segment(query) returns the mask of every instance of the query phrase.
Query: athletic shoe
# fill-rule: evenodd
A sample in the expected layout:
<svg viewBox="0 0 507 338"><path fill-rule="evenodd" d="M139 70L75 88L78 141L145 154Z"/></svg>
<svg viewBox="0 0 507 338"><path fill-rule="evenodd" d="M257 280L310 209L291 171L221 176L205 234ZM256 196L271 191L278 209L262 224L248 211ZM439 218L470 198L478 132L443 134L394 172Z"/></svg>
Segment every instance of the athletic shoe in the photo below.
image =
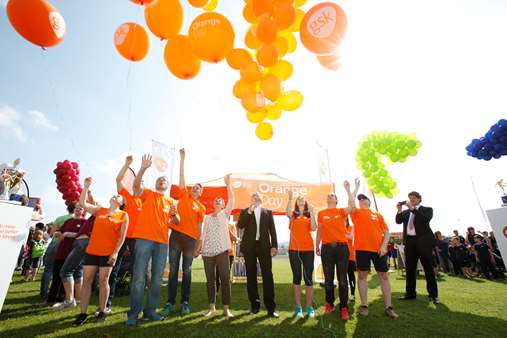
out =
<svg viewBox="0 0 507 338"><path fill-rule="evenodd" d="M174 304L168 303L164 306L164 308L159 312L159 316L160 315L164 317L167 317L175 311L175 307Z"/></svg>
<svg viewBox="0 0 507 338"><path fill-rule="evenodd" d="M315 309L314 311L313 307L307 307L306 312L307 312L307 316L310 318L315 318Z"/></svg>
<svg viewBox="0 0 507 338"><path fill-rule="evenodd" d="M295 310L294 316L297 318L304 318L303 311L302 313L302 308L300 307L296 307Z"/></svg>
<svg viewBox="0 0 507 338"><path fill-rule="evenodd" d="M332 304L326 303L325 306L324 313L327 314L331 314L334 310L334 306Z"/></svg>
<svg viewBox="0 0 507 338"><path fill-rule="evenodd" d="M62 302L58 303L56 303L52 306L53 310L54 310L58 311L72 308L77 306L75 299L74 299L70 302L66 300Z"/></svg>
<svg viewBox="0 0 507 338"><path fill-rule="evenodd" d="M359 314L362 316L368 316L368 306L364 305L361 305L359 309Z"/></svg>
<svg viewBox="0 0 507 338"><path fill-rule="evenodd" d="M110 314L112 313L112 309L108 307L106 307L104 311L105 314ZM97 308L95 312L95 315L98 316L101 311L100 312L100 308Z"/></svg>
<svg viewBox="0 0 507 338"><path fill-rule="evenodd" d="M190 313L191 311L189 304L186 302L185 302L181 304L181 315L186 315Z"/></svg>
<svg viewBox="0 0 507 338"><path fill-rule="evenodd" d="M137 318L128 318L128 320L126 322L126 326L128 327L132 327L137 325Z"/></svg>
<svg viewBox="0 0 507 338"><path fill-rule="evenodd" d="M349 301L351 302L355 302L355 297L356 296L352 295L349 297Z"/></svg>
<svg viewBox="0 0 507 338"><path fill-rule="evenodd" d="M159 321L163 321L165 318L165 317L155 313L149 314L144 314L143 312L143 315L142 320L145 321L155 321L155 322Z"/></svg>
<svg viewBox="0 0 507 338"><path fill-rule="evenodd" d="M340 309L340 318L345 321L348 321L349 319L349 312L347 307L344 307Z"/></svg>
<svg viewBox="0 0 507 338"><path fill-rule="evenodd" d="M390 306L385 309L385 312L386 316L387 316L392 319L398 319L399 317L399 315L395 313L392 307Z"/></svg>
<svg viewBox="0 0 507 338"><path fill-rule="evenodd" d="M96 322L99 323L105 322L107 316L106 313L101 311L101 313L100 311L96 317Z"/></svg>
<svg viewBox="0 0 507 338"><path fill-rule="evenodd" d="M76 318L72 325L75 326L79 326L83 324L87 319L87 314L85 313L80 313Z"/></svg>

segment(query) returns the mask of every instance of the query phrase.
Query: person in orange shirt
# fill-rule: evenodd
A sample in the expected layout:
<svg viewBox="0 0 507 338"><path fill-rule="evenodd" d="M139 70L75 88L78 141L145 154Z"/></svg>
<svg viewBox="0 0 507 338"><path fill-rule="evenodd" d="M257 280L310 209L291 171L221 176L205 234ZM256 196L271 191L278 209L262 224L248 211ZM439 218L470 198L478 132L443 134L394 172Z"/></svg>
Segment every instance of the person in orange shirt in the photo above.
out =
<svg viewBox="0 0 507 338"><path fill-rule="evenodd" d="M370 269L371 261L374 264L380 283L383 295L385 308L385 314L392 319L397 319L399 316L394 312L391 301L391 292L390 283L388 278L387 251L387 246L390 237L388 228L382 215L369 209L371 204L369 198L363 194L359 194L357 198L359 202L359 209L355 209L351 214L351 218L354 225L354 244L356 252L356 261L358 272L358 286L361 300L360 315L364 316L368 316L368 307L367 294L368 288L367 279Z"/></svg>
<svg viewBox="0 0 507 338"><path fill-rule="evenodd" d="M347 228L348 238L347 242L349 251L348 272L348 278L350 290L350 295L349 299L351 302L355 302L356 276L355 278L356 264L355 249L353 243L353 226L352 228L347 221Z"/></svg>
<svg viewBox="0 0 507 338"><path fill-rule="evenodd" d="M95 220L94 225L86 251L84 262L84 280L82 288L80 305L81 311L73 323L74 326L82 325L87 319L87 310L91 294L91 289L97 270L99 274L99 311L97 315L97 322L103 322L106 318L105 308L109 293L109 277L113 267L118 257L118 253L124 242L129 222L128 214L120 209L124 202L123 197L119 195L111 196L109 208L103 208L86 202L88 191L93 179L89 177L84 180L84 188L81 195L79 203L86 211L95 216Z"/></svg>
<svg viewBox="0 0 507 338"><path fill-rule="evenodd" d="M180 223L173 200L167 196L169 185L167 177L163 176L156 179L155 190L147 189L142 189L141 184L144 173L152 164L152 155L143 155L141 166L134 182L134 194L140 197L142 204L142 208L132 235L136 240L133 272L131 285L130 304L126 326L133 326L137 324L138 314L143 311L143 320L161 321L165 318L156 313L156 309L159 305L162 279L168 252L168 237L170 225ZM144 292L146 281L146 276L150 259L151 259L151 281L148 291L147 304L143 307Z"/></svg>
<svg viewBox="0 0 507 338"><path fill-rule="evenodd" d="M122 182L130 166L133 162L132 156L127 156L124 165L120 170L116 178L117 193L122 196L125 203L125 210L129 217L129 224L126 235L125 241L118 254L118 258L112 271L109 280L110 291L106 309L106 313L110 313L111 311L113 297L115 296L117 277L120 270L125 252L128 248L131 259L134 257L135 243L135 238L133 238L133 234L142 205L141 199L139 197L135 196L128 191ZM131 262L130 267L131 276L132 272L133 262Z"/></svg>
<svg viewBox="0 0 507 338"><path fill-rule="evenodd" d="M191 312L189 302L191 286L191 272L193 259L196 254L197 243L201 235L201 228L206 212L206 208L199 200L202 194L202 186L199 184L194 185L190 190L186 187L184 166L185 158L185 149L180 149L180 176L179 187L181 192L177 208L180 219L179 224L171 224L172 231L169 242L169 264L170 266L168 288L168 300L164 308L159 314L165 317L174 312L176 300L178 284L178 276L180 260L182 259L183 278L181 285L181 314L185 315Z"/></svg>
<svg viewBox="0 0 507 338"><path fill-rule="evenodd" d="M349 252L347 244L347 236L346 223L347 215L353 210L353 206L350 201L357 192L358 188L358 180L356 180L356 186L353 194L350 190L350 186L349 182L345 181L344 186L349 196L349 204L347 208L337 208L338 202L336 194L332 193L328 194L327 199L327 208L319 212L318 217L318 224L316 254L321 257L325 280L325 289L326 297L325 314L333 313L335 300L334 291L335 270L338 279L340 318L345 321L349 319L348 302L348 295L347 272L348 268Z"/></svg>
<svg viewBox="0 0 507 338"><path fill-rule="evenodd" d="M308 318L315 318L315 312L313 306L313 279L314 257L314 245L311 233L317 229L313 206L309 205L303 196L298 196L293 207L293 193L290 189L288 193L287 216L290 220L289 227L290 231L289 254L289 259L293 277L293 283L295 306L295 317L300 318L304 318L301 303L301 281L303 277L306 287L306 310Z"/></svg>

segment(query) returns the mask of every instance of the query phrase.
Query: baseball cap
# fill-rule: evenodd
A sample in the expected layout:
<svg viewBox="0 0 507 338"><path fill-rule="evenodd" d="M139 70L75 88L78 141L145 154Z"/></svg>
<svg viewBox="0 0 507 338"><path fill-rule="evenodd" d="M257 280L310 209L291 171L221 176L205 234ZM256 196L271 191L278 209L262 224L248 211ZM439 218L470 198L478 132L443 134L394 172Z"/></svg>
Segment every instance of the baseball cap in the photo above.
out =
<svg viewBox="0 0 507 338"><path fill-rule="evenodd" d="M367 196L363 194L359 194L357 197L358 200L362 200L365 199L369 201L371 200L367 197Z"/></svg>

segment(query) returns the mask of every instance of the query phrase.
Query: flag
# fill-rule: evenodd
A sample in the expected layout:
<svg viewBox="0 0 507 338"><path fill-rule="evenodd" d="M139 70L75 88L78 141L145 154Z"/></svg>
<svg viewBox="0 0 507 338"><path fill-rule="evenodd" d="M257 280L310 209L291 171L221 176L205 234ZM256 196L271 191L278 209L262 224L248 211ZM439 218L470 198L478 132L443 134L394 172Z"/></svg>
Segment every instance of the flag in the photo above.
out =
<svg viewBox="0 0 507 338"><path fill-rule="evenodd" d="M152 140L152 165L151 169L153 178L152 186L154 186L157 178L163 176L167 177L169 186L171 186L174 166L175 156L175 147L171 147L163 143Z"/></svg>
<svg viewBox="0 0 507 338"><path fill-rule="evenodd" d="M318 167L320 183L331 183L331 176L328 150L322 146L317 142L318 152Z"/></svg>

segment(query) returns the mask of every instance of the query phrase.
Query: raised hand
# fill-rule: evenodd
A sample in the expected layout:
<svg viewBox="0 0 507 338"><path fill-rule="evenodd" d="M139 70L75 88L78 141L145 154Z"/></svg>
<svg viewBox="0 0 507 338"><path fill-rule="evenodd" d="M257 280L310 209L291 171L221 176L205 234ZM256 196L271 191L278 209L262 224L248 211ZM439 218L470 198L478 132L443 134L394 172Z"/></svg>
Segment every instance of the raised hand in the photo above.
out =
<svg viewBox="0 0 507 338"><path fill-rule="evenodd" d="M88 188L90 187L92 183L92 179L91 177L87 177L88 178L85 178L84 182L84 186L86 189L90 189Z"/></svg>
<svg viewBox="0 0 507 338"><path fill-rule="evenodd" d="M180 158L183 159L185 158L186 153L184 148L182 148L179 150L180 156Z"/></svg>
<svg viewBox="0 0 507 338"><path fill-rule="evenodd" d="M288 199L291 200L293 199L293 193L292 189L289 189L288 192Z"/></svg>
<svg viewBox="0 0 507 338"><path fill-rule="evenodd" d="M355 183L355 187L358 188L359 188L360 184L360 179L359 178L355 178L354 183Z"/></svg>
<svg viewBox="0 0 507 338"><path fill-rule="evenodd" d="M230 178L231 174L227 174L224 178L224 182L226 185L227 186L231 185L230 184Z"/></svg>
<svg viewBox="0 0 507 338"><path fill-rule="evenodd" d="M133 162L133 159L132 155L128 155L125 160L125 164L126 166L130 166Z"/></svg>
<svg viewBox="0 0 507 338"><path fill-rule="evenodd" d="M152 164L152 156L150 154L146 154L142 156L141 168L146 169L148 169Z"/></svg>
<svg viewBox="0 0 507 338"><path fill-rule="evenodd" d="M344 184L344 188L347 190L345 191L350 191L350 182L347 180L345 180L343 186Z"/></svg>

